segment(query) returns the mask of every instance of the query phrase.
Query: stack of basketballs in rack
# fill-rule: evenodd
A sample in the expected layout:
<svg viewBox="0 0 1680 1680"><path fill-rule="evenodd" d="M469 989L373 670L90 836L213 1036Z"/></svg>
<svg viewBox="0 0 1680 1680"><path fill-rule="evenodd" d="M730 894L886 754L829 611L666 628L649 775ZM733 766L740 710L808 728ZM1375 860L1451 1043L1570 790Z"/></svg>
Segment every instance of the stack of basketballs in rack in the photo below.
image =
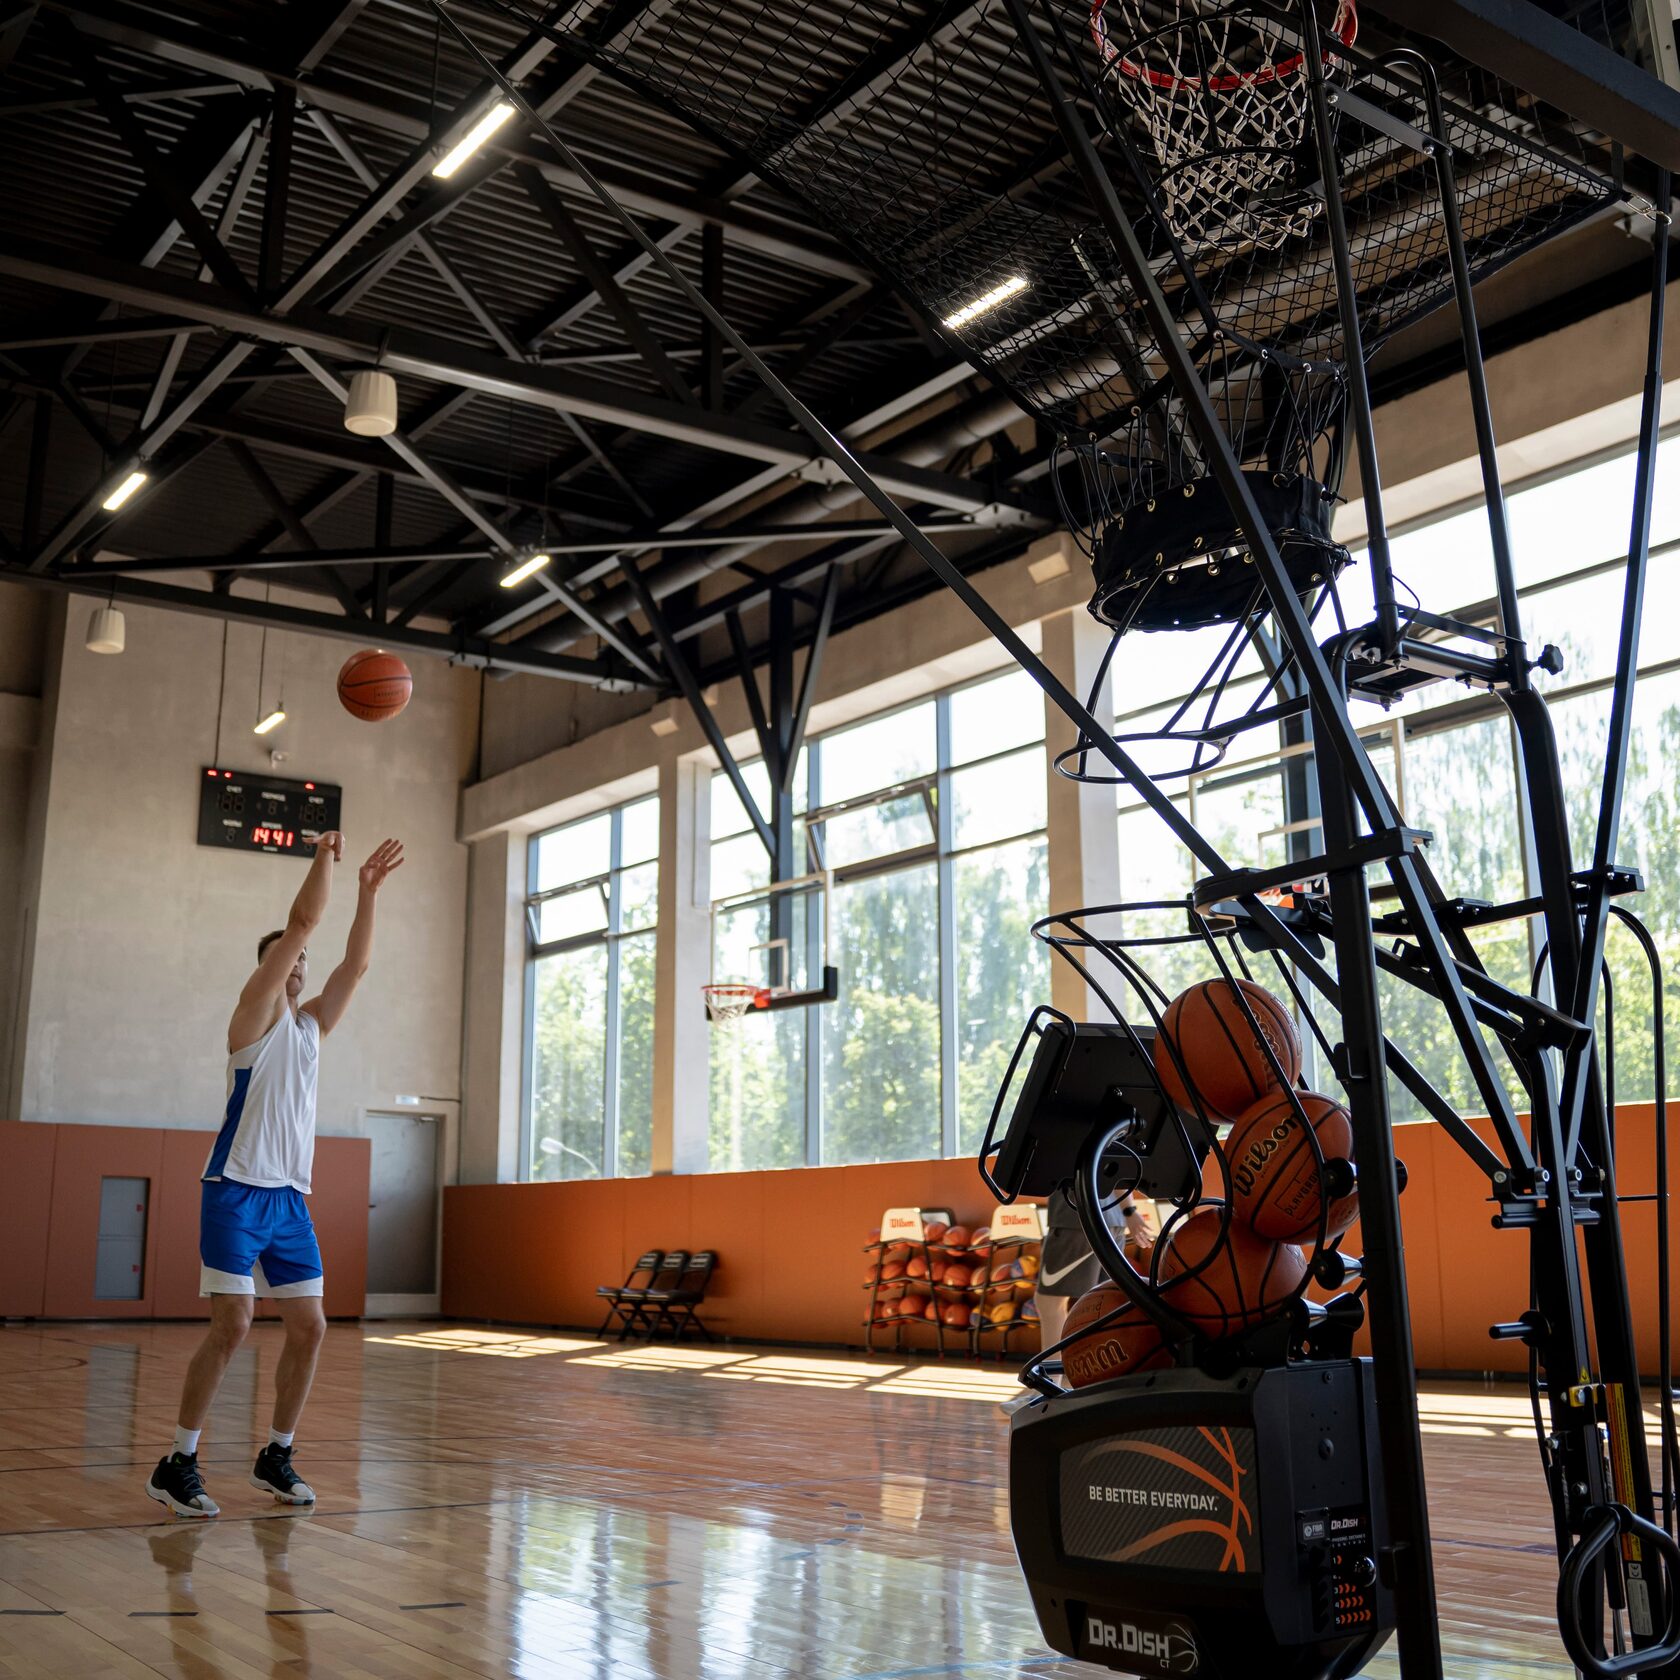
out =
<svg viewBox="0 0 1680 1680"><path fill-rule="evenodd" d="M1357 1264L1339 1255L1339 1244L1358 1213L1349 1114L1336 1099L1301 1088L1302 1048L1289 1012L1279 999L1250 980L1221 978L1189 987L1160 1014L1153 1051L1155 1076L1190 1130L1202 1125L1209 1145L1200 1200L1175 1208L1154 1248L1138 1257L1136 1269L1194 1334L1197 1359L1211 1357L1212 1349L1289 1314L1314 1276L1327 1283L1357 1273ZM1080 1298L1068 1313L1063 1361L1066 1378L1075 1387L1175 1363L1171 1337L1115 1284L1103 1284Z"/></svg>
<svg viewBox="0 0 1680 1680"><path fill-rule="evenodd" d="M1032 1297L1038 1262L1036 1247L1010 1242L995 1249L988 1229L930 1219L921 1241L882 1241L879 1229L870 1233L863 1286L870 1291L869 1313L865 1323L870 1347L877 1329L892 1329L896 1347L907 1346L905 1332L917 1325L932 1330L941 1353L951 1341L966 1349L983 1333L1002 1335L1037 1323Z"/></svg>

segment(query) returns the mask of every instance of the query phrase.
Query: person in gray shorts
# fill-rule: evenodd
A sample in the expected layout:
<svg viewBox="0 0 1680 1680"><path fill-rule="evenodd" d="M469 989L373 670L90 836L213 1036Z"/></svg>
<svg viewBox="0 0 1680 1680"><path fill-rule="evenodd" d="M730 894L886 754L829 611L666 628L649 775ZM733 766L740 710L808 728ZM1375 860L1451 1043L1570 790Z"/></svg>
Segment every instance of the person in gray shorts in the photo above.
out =
<svg viewBox="0 0 1680 1680"><path fill-rule="evenodd" d="M1106 1276L1089 1244L1070 1193L1064 1185L1051 1194L1046 1207L1046 1235L1043 1241L1035 1294L1039 1312L1043 1346L1049 1347L1061 1339L1071 1303L1104 1281ZM1120 1204L1122 1246L1131 1249L1144 1248L1153 1243L1160 1224L1152 1201L1128 1195Z"/></svg>

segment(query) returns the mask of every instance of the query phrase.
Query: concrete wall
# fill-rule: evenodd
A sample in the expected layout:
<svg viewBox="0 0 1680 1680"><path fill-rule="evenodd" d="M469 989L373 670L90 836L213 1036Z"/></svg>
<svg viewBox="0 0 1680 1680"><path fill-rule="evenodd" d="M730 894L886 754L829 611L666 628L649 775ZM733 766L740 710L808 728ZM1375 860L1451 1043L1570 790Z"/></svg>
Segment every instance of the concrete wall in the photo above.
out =
<svg viewBox="0 0 1680 1680"><path fill-rule="evenodd" d="M226 1021L263 932L281 924L308 865L303 859L217 852L196 845L197 786L207 764L266 769L271 749L288 755L277 772L342 784L349 851L326 923L312 944L312 987L320 984L341 952L356 899L354 865L387 833L405 840L408 861L383 892L374 963L350 1014L323 1057L319 1118L323 1134L342 1129L361 1105L388 1106L397 1094L458 1100L468 853L455 839L457 793L475 763L478 677L434 660L417 660L415 697L400 718L376 727L354 721L337 705L333 680L348 648L338 641L269 633L264 702L272 704L283 683L288 722L266 738L253 736L262 635L251 627L227 627L225 696L220 693L225 628L213 619L128 607L126 652L117 658L89 655L82 645L89 600L70 600L66 635L47 663L48 725L32 818L39 828L40 884L28 899L35 919L13 1076L15 1119L201 1128L215 1120L223 1103Z"/></svg>

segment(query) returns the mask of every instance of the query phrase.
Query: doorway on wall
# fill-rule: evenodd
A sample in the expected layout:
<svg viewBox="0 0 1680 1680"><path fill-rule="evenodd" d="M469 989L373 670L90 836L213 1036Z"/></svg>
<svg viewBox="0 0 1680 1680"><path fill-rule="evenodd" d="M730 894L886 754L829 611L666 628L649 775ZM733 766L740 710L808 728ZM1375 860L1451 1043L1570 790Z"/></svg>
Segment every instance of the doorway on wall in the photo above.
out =
<svg viewBox="0 0 1680 1680"><path fill-rule="evenodd" d="M368 1137L371 1144L368 1225L368 1261L364 1317L397 1317L434 1314L439 1310L438 1252L443 1115L409 1110L367 1110L360 1116L357 1134Z"/></svg>

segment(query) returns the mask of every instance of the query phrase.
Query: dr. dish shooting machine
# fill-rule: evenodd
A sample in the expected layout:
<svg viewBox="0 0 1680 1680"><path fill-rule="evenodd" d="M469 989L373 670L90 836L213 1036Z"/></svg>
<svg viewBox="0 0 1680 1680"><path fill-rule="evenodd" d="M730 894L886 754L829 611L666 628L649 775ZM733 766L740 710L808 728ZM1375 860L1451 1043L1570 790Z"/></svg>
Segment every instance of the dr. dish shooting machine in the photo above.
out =
<svg viewBox="0 0 1680 1680"><path fill-rule="evenodd" d="M1361 1315L1352 1295L1322 1307L1298 1293L1312 1275L1304 1266L1242 1271L1241 1235L1199 1247L1199 1261L1174 1270L1173 1239L1188 1244L1199 1220L1231 1225L1231 1209L1205 1197L1204 1171L1231 1171L1195 1091L1183 1107L1165 1094L1154 1028L1084 1023L1041 1007L1022 1036L982 1148L981 1171L1001 1201L1069 1188L1092 1248L1115 1285L1063 1340L1030 1362L1024 1378L1046 1398L1015 1413L1009 1453L1012 1535L1045 1639L1063 1653L1136 1675L1335 1677L1355 1674L1393 1627L1392 1601L1377 1561L1387 1540L1380 1486L1373 1472L1375 1415L1368 1363L1347 1352ZM1136 1267L1116 1240L1109 1213L1134 1193L1174 1206L1159 1243ZM1316 1272L1332 1284L1354 1274L1358 1264L1324 1243ZM1029 1047L1032 1054L1001 1143L995 1143L997 1121ZM1071 1348L1097 1357L1068 1358L1069 1391L1051 1381L1045 1364ZM1312 1167L1334 1186L1336 1163L1314 1158Z"/></svg>

